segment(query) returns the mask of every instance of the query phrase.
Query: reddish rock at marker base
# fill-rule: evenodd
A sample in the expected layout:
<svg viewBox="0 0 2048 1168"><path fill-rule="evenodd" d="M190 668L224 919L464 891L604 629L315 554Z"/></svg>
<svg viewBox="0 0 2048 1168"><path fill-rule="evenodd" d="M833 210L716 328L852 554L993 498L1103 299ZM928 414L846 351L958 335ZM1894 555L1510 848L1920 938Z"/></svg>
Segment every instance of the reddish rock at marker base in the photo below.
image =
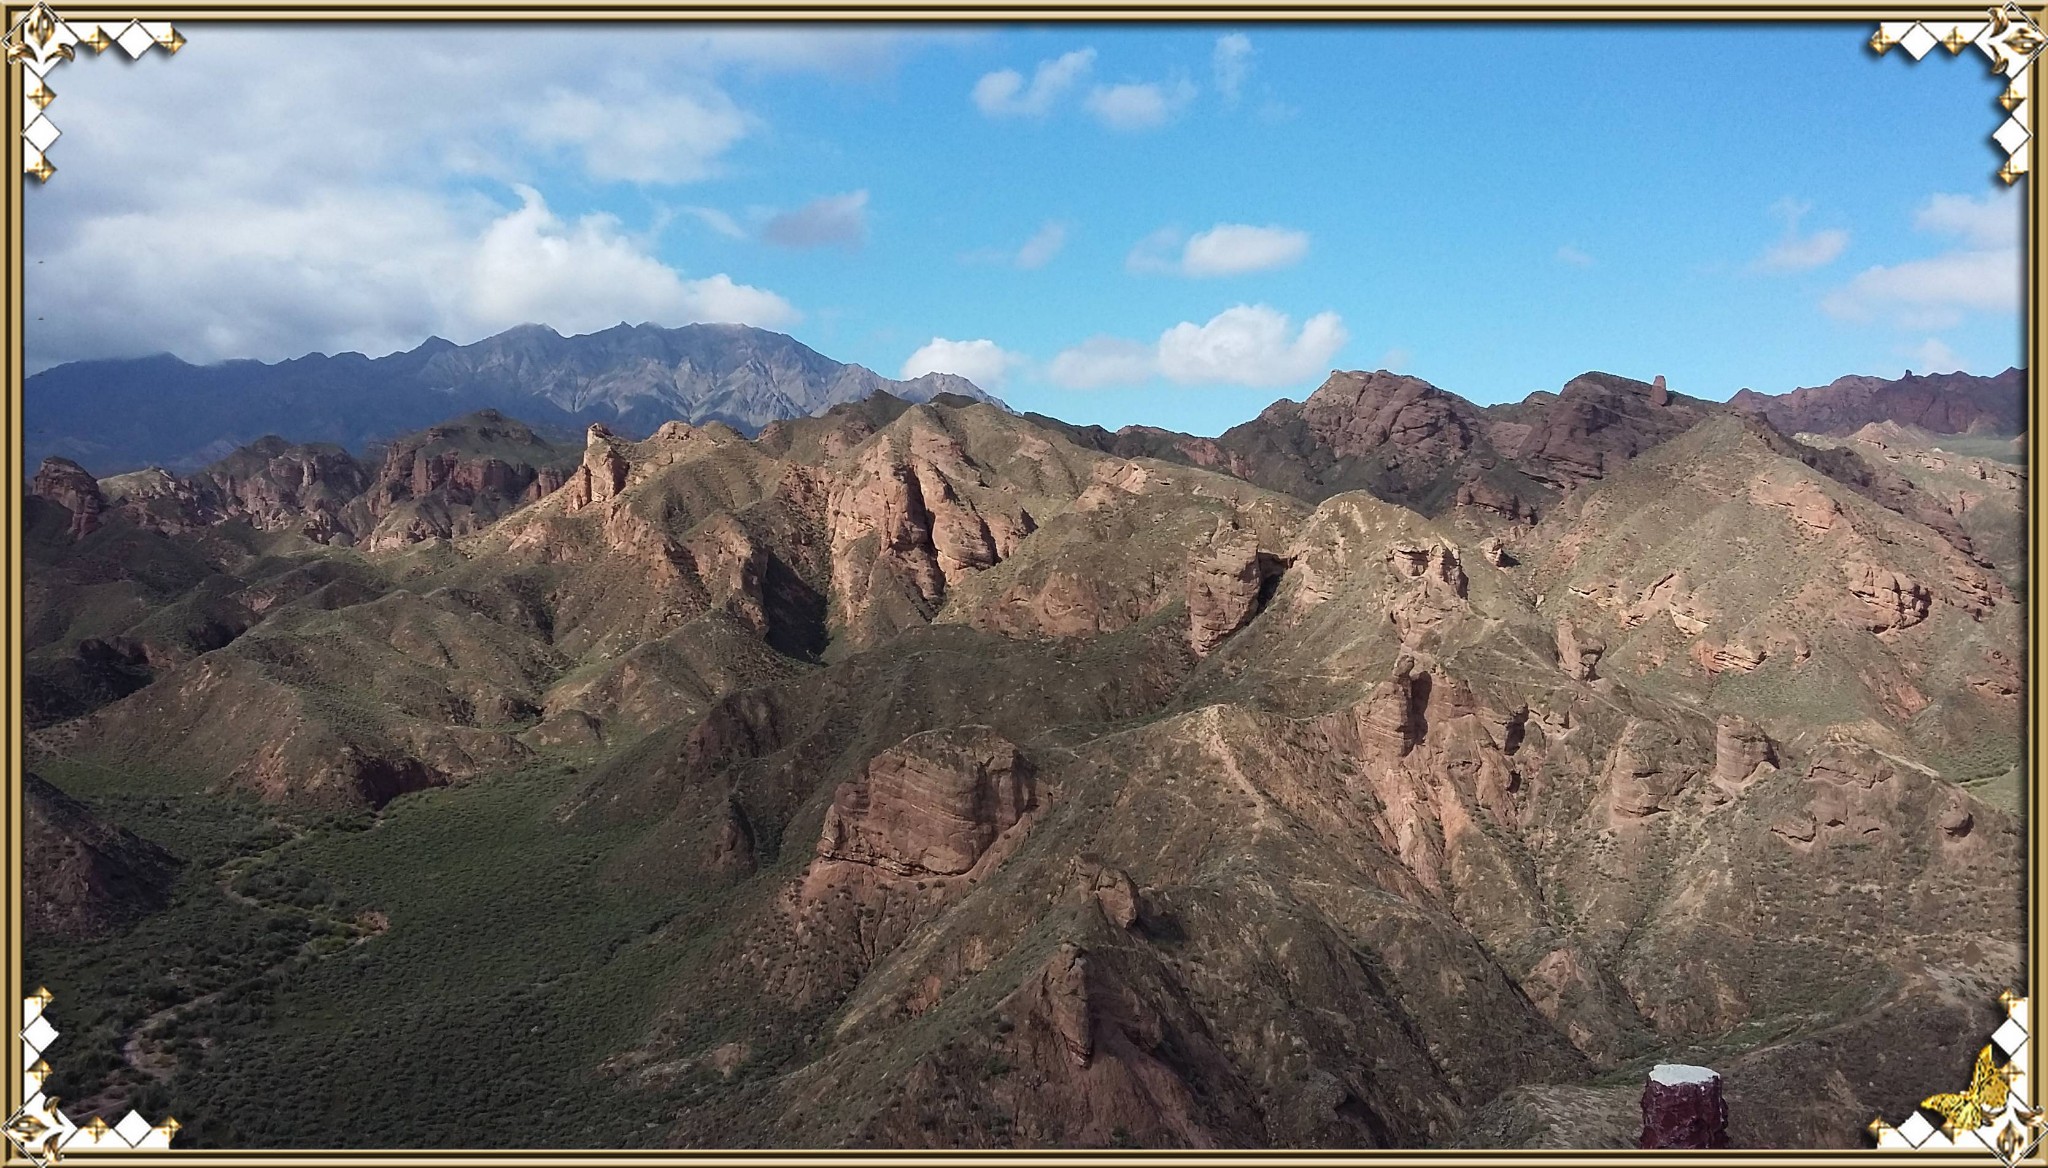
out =
<svg viewBox="0 0 2048 1168"><path fill-rule="evenodd" d="M1643 1125L1639 1147L1646 1149L1705 1149L1730 1147L1727 1131L1728 1110L1723 1096L1721 1075L1707 1068L1677 1064L1659 1064L1650 1073L1642 1100Z"/></svg>

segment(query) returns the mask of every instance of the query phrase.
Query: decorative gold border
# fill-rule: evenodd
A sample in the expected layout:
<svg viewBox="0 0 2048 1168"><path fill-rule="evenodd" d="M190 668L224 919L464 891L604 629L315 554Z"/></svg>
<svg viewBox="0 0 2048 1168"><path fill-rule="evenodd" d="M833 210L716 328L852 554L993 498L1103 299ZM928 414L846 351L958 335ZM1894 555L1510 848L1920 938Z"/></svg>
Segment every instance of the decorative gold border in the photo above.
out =
<svg viewBox="0 0 2048 1168"><path fill-rule="evenodd" d="M2017 1165L2032 1156L2048 1133L2048 1122L2037 1102L2031 1068L2032 1045L2029 1000L2007 993L2000 998L2009 1015L1978 1055L1970 1087L1962 1092L1931 1096L1897 1128L1878 1118L1869 1125L1880 1149L1908 1149L1924 1151L1975 1150L1979 1146L1996 1154L2005 1165ZM1994 1058L1994 1048L2004 1052L2007 1060L2001 1067ZM1927 1117L1930 1113L1943 1117L1938 1126Z"/></svg>
<svg viewBox="0 0 2048 1168"><path fill-rule="evenodd" d="M2010 184L2030 170L2032 82L2039 63L2042 8L2007 4L1979 23L1973 10L1932 18L1923 7L1849 0L1808 0L1785 4L1644 3L1640 0L1500 0L1461 5L1448 0L1291 0L1249 8L1244 0L1069 0L770 0L693 5L571 0L441 0L402 7L324 0L288 7L255 0L143 0L123 7L163 18L278 22L563 21L960 23L1205 21L1256 24L1304 22L1876 21L1872 47L1881 53L1920 27L1932 38L1915 59L1939 43L1958 54L1963 44L1977 44L2010 79L2001 101L2010 115L1993 136L2009 157L1999 176ZM1136 1168L1188 1163L1320 1167L1342 1164L1615 1164L1661 1161L1659 1154L1612 1150L1309 1151L1291 1150L1134 1152L1089 1149L987 1152L818 1150L718 1151L541 1150L170 1150L175 1121L166 1121L132 1147L127 1160L198 1167L264 1165L328 1168L336 1164L478 1165L899 1165L974 1161L1029 1166L1116 1164ZM4 313L0 313L8 380L0 484L8 521L0 570L10 605L1 624L8 659L0 690L5 719L4 867L0 867L0 934L7 948L0 970L0 999L22 1002L20 1048L8 1043L3 1087L8 1140L2 1168L38 1167L78 1138L62 1135L67 1121L39 1091L48 1069L31 1034L51 999L46 991L22 993L22 568L24 323L22 222L23 182L0 181L6 217ZM2044 771L2038 751L2048 705L2037 667L2048 647L2048 627L2032 621L2028 635L2025 821L2027 825L2026 996L2004 999L2021 1027L2048 965L2041 868ZM47 178L43 148L25 137L27 106L47 107L48 89L36 84L54 61L32 71L33 47L15 53L16 34L43 4L0 3L0 25L7 27L9 173ZM2026 379L2030 438L2042 392L2044 306L2038 241L2048 216L2038 183L2026 188ZM1814 1168L1859 1165L1901 1154L1883 1143L1879 1151L1736 1150L1685 1155L1695 1165L1798 1164ZM2009 1078L2005 1112L2035 1134L2030 1147L1986 1146L2007 1163L2047 1164L2028 1065ZM2041 553L2048 515L2035 442L2028 441L2028 606L2033 612L2044 588ZM1920 1148L1940 1162L1983 1164L1987 1154L1952 1146ZM74 8L78 23L117 29L142 22ZM38 1156L17 1142L16 1121L31 1111L59 1136L23 1123L22 1134ZM97 1138L75 1151L88 1159L113 1149ZM183 39L165 22L171 39L156 41L173 53ZM1871 1130L1900 1132L1879 1120Z"/></svg>
<svg viewBox="0 0 2048 1168"><path fill-rule="evenodd" d="M1973 43L1989 58L1992 74L2004 74L2011 79L1999 101L2009 115L1992 134L1992 140L2005 151L2009 158L1996 174L2009 185L2029 170L2034 109L2030 98L2031 66L2048 42L2048 35L2019 5L2010 2L1991 9L1984 21L1883 21L1868 43L1881 56L1896 46L1918 61L1937 46L1946 47L1952 56Z"/></svg>
<svg viewBox="0 0 2048 1168"><path fill-rule="evenodd" d="M136 21L83 23L83 34L40 1L14 23L0 43L9 62L20 65L24 98L39 111L23 128L24 171L45 182L56 172L46 155L61 133L45 112L57 95L47 86L47 73L59 64L74 59L76 46L83 43L98 53L117 44L134 59L156 46L174 54L185 41L170 23Z"/></svg>
<svg viewBox="0 0 2048 1168"><path fill-rule="evenodd" d="M42 988L23 1000L23 1013L27 1021L20 1034L24 1062L33 1061L24 1074L23 1090L28 1099L8 1119L3 1129L9 1143L39 1167L56 1163L64 1152L75 1150L127 1151L167 1149L180 1126L174 1118L154 1125L132 1109L117 1124L109 1125L97 1117L80 1127L61 1111L58 1098L44 1095L42 1088L52 1071L42 1056L60 1035L49 1020L47 1008L54 997Z"/></svg>

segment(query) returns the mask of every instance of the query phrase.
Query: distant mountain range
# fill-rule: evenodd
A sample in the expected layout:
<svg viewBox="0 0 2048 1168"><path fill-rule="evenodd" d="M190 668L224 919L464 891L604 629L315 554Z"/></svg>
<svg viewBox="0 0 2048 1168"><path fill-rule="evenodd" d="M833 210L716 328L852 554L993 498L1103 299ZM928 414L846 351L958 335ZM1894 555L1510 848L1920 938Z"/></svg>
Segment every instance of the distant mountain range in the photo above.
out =
<svg viewBox="0 0 2048 1168"><path fill-rule="evenodd" d="M665 421L723 422L750 436L774 421L808 417L882 393L916 404L945 393L1003 405L968 379L944 373L892 381L862 366L836 362L788 336L742 325L620 326L571 338L530 323L464 347L435 337L410 351L373 359L354 353L309 356L273 364L243 360L198 367L171 356L69 363L32 375L25 384L27 466L53 455L68 458L101 477L155 465L183 473L207 466L266 435L288 435L294 444L334 444L356 453L460 415L494 409L529 424L541 438L577 443L585 426L600 421L624 437L644 437ZM1455 485L1440 474L1443 452L1498 446L1483 490L1528 498L1583 476L1583 435L1612 428L1589 389L1482 408L1413 379L1383 374L1340 403L1329 388L1311 403L1277 402L1260 416L1212 440L1151 427L1069 428L1074 439L1126 457L1140 454L1223 467L1272 489L1316 498L1360 486L1409 498ZM2012 368L1990 378L1958 373L1886 379L1858 375L1776 396L1743 389L1726 404L1767 417L1781 431L1849 435L1869 423L1898 422L1934 433L2012 436L2025 430L2024 376ZM1388 461L1375 452L1392 433L1418 427L1440 439ZM1697 420L1697 408L1647 414L1640 442Z"/></svg>
<svg viewBox="0 0 2048 1168"><path fill-rule="evenodd" d="M1890 422L1919 427L1932 433L2014 436L2026 430L2024 371L2010 368L1990 378L1963 373L1913 375L1894 380L1865 376L1844 376L1825 386L1801 388L1779 395L1765 395L1744 388L1729 401L1734 407L1763 413L1785 433L1807 432L1846 436L1868 424Z"/></svg>
<svg viewBox="0 0 2048 1168"><path fill-rule="evenodd" d="M559 436L573 436L595 421L628 435L645 435L666 420L722 421L748 434L775 420L809 416L881 391L918 403L941 393L994 401L965 377L933 373L904 382L828 358L786 335L732 324L696 324L669 329L643 324L566 338L545 325L527 324L464 347L435 337L409 351L374 359L355 353L307 356L270 365L248 359L198 367L170 355L70 363L35 374L25 381L26 455L31 465L52 454L70 458L102 476L154 465L180 471L200 468L267 434L290 434L296 442L329 442L357 451L446 419L483 409L499 409Z"/></svg>

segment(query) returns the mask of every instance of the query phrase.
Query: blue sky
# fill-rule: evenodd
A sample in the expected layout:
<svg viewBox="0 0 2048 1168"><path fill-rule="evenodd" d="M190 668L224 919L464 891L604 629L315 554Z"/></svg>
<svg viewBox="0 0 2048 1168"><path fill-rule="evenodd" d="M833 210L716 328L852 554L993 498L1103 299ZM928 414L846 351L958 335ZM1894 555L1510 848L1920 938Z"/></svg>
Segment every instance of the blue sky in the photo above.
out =
<svg viewBox="0 0 2048 1168"><path fill-rule="evenodd" d="M1016 406L1112 426L1140 421L1211 434L1317 385L1331 368L1396 368L1483 402L1516 399L1597 367L1711 398L1914 368L1995 372L2020 361L2018 198L1994 178L2000 88L1979 53L1874 56L1863 24L1728 26L1096 26L708 30L689 26L397 30L184 25L186 48L130 63L111 53L54 72L57 176L28 199L30 364L170 350L192 361L409 348L432 333L465 343L529 319L575 333L624 322L746 319L894 377L936 368L971 376Z"/></svg>

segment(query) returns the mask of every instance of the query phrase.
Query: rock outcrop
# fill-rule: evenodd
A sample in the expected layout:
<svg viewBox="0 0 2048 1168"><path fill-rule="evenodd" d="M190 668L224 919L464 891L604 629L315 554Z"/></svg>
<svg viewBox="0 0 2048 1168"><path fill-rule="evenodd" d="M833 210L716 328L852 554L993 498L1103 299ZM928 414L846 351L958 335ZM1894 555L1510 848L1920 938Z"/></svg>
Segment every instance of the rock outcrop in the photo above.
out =
<svg viewBox="0 0 2048 1168"><path fill-rule="evenodd" d="M1119 929L1129 929L1137 925L1142 914L1141 896L1128 872L1106 863L1096 856L1082 855L1072 863L1074 885L1082 895L1095 903L1106 920Z"/></svg>
<svg viewBox="0 0 2048 1168"><path fill-rule="evenodd" d="M53 457L44 460L33 479L30 490L33 495L64 509L70 516L67 529L72 539L82 539L100 527L107 505L96 480L78 464L68 459Z"/></svg>
<svg viewBox="0 0 2048 1168"><path fill-rule="evenodd" d="M1190 647L1198 657L1207 655L1226 638L1244 626L1263 608L1286 565L1279 556L1259 550L1255 533L1232 529L1190 559L1186 585Z"/></svg>
<svg viewBox="0 0 2048 1168"><path fill-rule="evenodd" d="M1723 715L1717 720L1714 746L1715 759L1712 777L1716 783L1735 787L1747 782L1758 768L1765 765L1776 766L1778 762L1775 746L1760 727L1737 715Z"/></svg>
<svg viewBox="0 0 2048 1168"><path fill-rule="evenodd" d="M1845 622L1879 635L1917 626L1927 618L1933 599L1931 592L1921 583L1907 575L1868 561L1848 560L1840 566L1846 579L1848 596L1838 613Z"/></svg>
<svg viewBox="0 0 2048 1168"><path fill-rule="evenodd" d="M1570 619L1560 619L1555 630L1558 666L1567 678L1576 681L1590 681L1596 679L1598 662L1607 647L1599 638L1581 633Z"/></svg>
<svg viewBox="0 0 2048 1168"><path fill-rule="evenodd" d="M351 509L349 518L360 542L375 551L433 538L452 538L479 531L501 516L560 488L575 464L572 452L541 439L532 429L493 410L486 410L403 437L390 444L369 486Z"/></svg>
<svg viewBox="0 0 2048 1168"><path fill-rule="evenodd" d="M1014 745L984 726L919 734L874 758L861 778L843 785L836 793L816 849L821 859L867 864L900 875L958 875L966 873L999 836L1037 805L1030 767Z"/></svg>
<svg viewBox="0 0 2048 1168"><path fill-rule="evenodd" d="M341 447L327 444L294 444L275 436L266 436L207 468L199 477L199 488L213 499L215 508L224 519L243 519L261 531L295 531L319 543L351 543L355 537L344 514L349 504L368 489L371 473Z"/></svg>
<svg viewBox="0 0 2048 1168"><path fill-rule="evenodd" d="M623 448L626 444L599 422L588 427L586 445L582 461L563 486L566 511L573 512L614 499L625 489L630 465Z"/></svg>
<svg viewBox="0 0 2048 1168"><path fill-rule="evenodd" d="M1681 433L1708 415L1707 403L1673 396L1660 386L1594 371L1572 379L1553 399L1527 401L1513 411L1516 423L1527 428L1520 442L1496 443L1530 477L1562 489L1599 479L1643 451Z"/></svg>
<svg viewBox="0 0 2048 1168"><path fill-rule="evenodd" d="M1640 819L1673 809L1678 793L1683 790L1691 777L1676 749L1677 740L1667 728L1659 724L1632 718L1626 725L1608 761L1604 777L1609 790L1613 812L1621 821Z"/></svg>

